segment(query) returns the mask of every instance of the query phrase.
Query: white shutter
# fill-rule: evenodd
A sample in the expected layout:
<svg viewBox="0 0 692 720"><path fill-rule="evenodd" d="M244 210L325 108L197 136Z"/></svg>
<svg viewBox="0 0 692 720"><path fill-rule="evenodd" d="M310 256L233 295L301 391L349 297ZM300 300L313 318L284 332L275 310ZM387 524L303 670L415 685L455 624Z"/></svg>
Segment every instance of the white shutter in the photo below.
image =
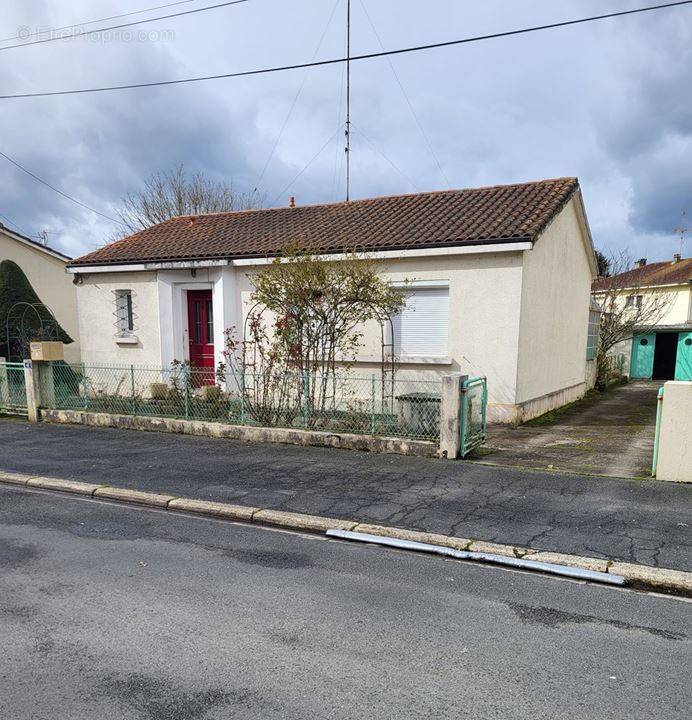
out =
<svg viewBox="0 0 692 720"><path fill-rule="evenodd" d="M448 355L449 287L414 288L407 292L407 305L400 315L393 318L394 343L396 355L402 357L412 356L443 357Z"/></svg>

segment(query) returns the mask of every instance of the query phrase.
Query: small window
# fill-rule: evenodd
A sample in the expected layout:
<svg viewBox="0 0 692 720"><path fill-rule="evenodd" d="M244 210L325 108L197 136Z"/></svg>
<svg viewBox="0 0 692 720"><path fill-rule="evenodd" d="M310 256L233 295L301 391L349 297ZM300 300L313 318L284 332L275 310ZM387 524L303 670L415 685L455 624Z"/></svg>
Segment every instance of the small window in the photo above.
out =
<svg viewBox="0 0 692 720"><path fill-rule="evenodd" d="M643 338L640 340L640 344L643 346L644 346L648 345L648 341L649 342L647 338Z"/></svg>
<svg viewBox="0 0 692 720"><path fill-rule="evenodd" d="M591 360L595 358L597 353L600 333L600 325L601 313L600 308L593 301L589 313L589 318L587 342L587 350L586 354L587 360Z"/></svg>
<svg viewBox="0 0 692 720"><path fill-rule="evenodd" d="M631 308L641 308L643 300L643 295L629 295L626 299L626 307Z"/></svg>
<svg viewBox="0 0 692 720"><path fill-rule="evenodd" d="M116 328L118 336L124 336L131 335L134 330L134 317L132 291L124 289L115 290L116 320Z"/></svg>
<svg viewBox="0 0 692 720"><path fill-rule="evenodd" d="M399 357L446 357L448 353L448 334L449 288L445 287L423 287L411 289L407 293L407 304L404 310L392 319L394 338L394 352Z"/></svg>

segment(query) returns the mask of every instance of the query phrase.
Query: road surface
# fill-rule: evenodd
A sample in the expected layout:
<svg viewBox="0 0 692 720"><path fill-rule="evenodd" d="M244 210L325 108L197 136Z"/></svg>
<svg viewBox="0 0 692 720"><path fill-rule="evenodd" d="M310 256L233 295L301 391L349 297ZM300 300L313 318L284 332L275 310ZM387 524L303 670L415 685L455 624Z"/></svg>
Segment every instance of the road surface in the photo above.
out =
<svg viewBox="0 0 692 720"><path fill-rule="evenodd" d="M0 717L15 720L57 720L106 719L183 720L294 718L446 718L555 720L561 718L687 719L692 702L689 671L692 655L692 602L362 545L4 486L0 492Z"/></svg>

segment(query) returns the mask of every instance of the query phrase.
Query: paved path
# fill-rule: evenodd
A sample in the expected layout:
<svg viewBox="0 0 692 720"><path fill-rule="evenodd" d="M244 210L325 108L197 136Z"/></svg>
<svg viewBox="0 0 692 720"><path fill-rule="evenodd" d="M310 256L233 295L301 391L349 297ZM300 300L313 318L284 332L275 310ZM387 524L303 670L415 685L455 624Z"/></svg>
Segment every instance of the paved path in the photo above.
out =
<svg viewBox="0 0 692 720"><path fill-rule="evenodd" d="M0 469L165 492L183 496L224 501L377 523L549 550L624 560L692 571L692 487L652 480L638 481L516 470L468 463L293 446L252 444L177 435L59 425L30 425L24 422L0 420Z"/></svg>
<svg viewBox="0 0 692 720"><path fill-rule="evenodd" d="M621 477L649 477L651 472L657 397L659 383L632 383L611 389L605 394L593 391L583 400L531 423L517 427L495 426L490 428L488 445L481 450L479 461L496 464L541 469L549 469Z"/></svg>
<svg viewBox="0 0 692 720"><path fill-rule="evenodd" d="M689 672L692 627L689 602L418 555L152 511L0 487L0 717L15 720L223 720L252 720L466 718L477 720L560 720L569 718L686 720L692 700Z"/></svg>

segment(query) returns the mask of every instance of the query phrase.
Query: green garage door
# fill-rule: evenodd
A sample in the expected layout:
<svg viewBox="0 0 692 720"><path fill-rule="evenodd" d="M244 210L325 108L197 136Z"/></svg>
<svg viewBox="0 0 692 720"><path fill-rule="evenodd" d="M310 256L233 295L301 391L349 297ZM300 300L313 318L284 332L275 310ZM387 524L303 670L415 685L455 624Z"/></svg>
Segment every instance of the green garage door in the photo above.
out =
<svg viewBox="0 0 692 720"><path fill-rule="evenodd" d="M651 379L653 374L654 355L655 349L656 333L648 333L646 334L637 334L633 336L630 369L630 379Z"/></svg>
<svg viewBox="0 0 692 720"><path fill-rule="evenodd" d="M679 333L677 350L675 374L675 380L682 381L692 381L692 332L683 332Z"/></svg>

